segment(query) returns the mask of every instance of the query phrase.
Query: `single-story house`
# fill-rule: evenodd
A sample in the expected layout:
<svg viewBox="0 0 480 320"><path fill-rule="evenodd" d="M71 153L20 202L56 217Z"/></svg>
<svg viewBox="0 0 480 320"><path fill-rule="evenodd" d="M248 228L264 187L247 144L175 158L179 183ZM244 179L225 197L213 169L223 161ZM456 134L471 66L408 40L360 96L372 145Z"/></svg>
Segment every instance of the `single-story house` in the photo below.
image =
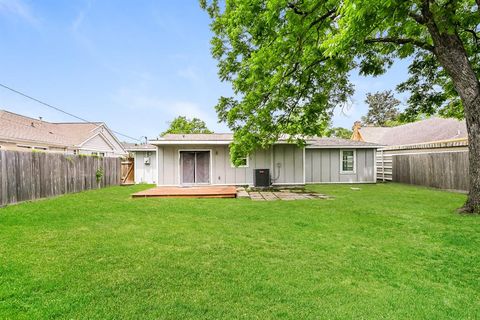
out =
<svg viewBox="0 0 480 320"><path fill-rule="evenodd" d="M233 140L233 134L168 134L156 140L149 141L149 145L126 148L135 155L135 183L154 183L160 186L204 185L258 185L259 178L267 176L272 185L302 185L310 183L376 183L376 144L335 138L316 138L308 139L306 147L302 148L285 140L281 139L270 148L262 150L257 150L244 159L243 165L236 167L231 163L229 150L229 146Z"/></svg>
<svg viewBox="0 0 480 320"><path fill-rule="evenodd" d="M46 152L54 152L58 153L94 155L110 157L120 157L128 155L121 143L105 123L84 123L80 122L62 123L54 123L48 122L42 119L35 119L4 110L0 110L0 149L22 151L34 150Z"/></svg>

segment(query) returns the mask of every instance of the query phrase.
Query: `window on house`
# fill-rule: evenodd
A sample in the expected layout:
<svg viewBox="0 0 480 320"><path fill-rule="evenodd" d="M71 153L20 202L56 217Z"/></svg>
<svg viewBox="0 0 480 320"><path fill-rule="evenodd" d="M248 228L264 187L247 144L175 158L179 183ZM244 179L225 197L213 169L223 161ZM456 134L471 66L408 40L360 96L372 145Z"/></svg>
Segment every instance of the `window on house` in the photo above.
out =
<svg viewBox="0 0 480 320"><path fill-rule="evenodd" d="M236 166L232 163L231 164L232 167L237 167L237 168L241 167L246 168L244 167L249 167L249 160L248 155L247 157L241 158L240 159L240 165Z"/></svg>
<svg viewBox="0 0 480 320"><path fill-rule="evenodd" d="M355 173L355 165L356 167L355 160L355 151L353 150L341 150L341 173Z"/></svg>

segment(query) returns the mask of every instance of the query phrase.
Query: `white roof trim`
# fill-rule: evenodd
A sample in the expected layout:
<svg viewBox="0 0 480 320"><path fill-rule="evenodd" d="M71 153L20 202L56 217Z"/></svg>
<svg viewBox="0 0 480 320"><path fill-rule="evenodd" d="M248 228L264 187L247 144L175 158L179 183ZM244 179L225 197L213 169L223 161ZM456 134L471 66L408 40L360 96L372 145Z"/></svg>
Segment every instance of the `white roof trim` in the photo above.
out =
<svg viewBox="0 0 480 320"><path fill-rule="evenodd" d="M103 129L96 134L90 137L78 145L80 147L87 142L99 134L102 134L103 137L107 142L115 151L115 147L103 133L103 130L106 130L119 146L124 153L126 154L127 152L120 141L116 136L108 127L103 121L100 125L98 125L89 132L93 132L99 129Z"/></svg>
<svg viewBox="0 0 480 320"><path fill-rule="evenodd" d="M123 152L127 153L127 152L123 146L121 142L109 127L104 123L102 123L103 128L107 130L108 133L112 136L115 141L123 151Z"/></svg>
<svg viewBox="0 0 480 320"><path fill-rule="evenodd" d="M326 145L322 146L318 145L308 145L307 144L306 149L377 149L381 147L382 146L373 145L375 146L355 145Z"/></svg>
<svg viewBox="0 0 480 320"><path fill-rule="evenodd" d="M152 140L154 141L149 141L150 144L155 145L207 145L227 145L233 142L234 141L228 140Z"/></svg>
<svg viewBox="0 0 480 320"><path fill-rule="evenodd" d="M77 146L80 148L82 148L84 144L96 137L99 136L101 136L112 149L113 150L115 150L115 148L113 144L109 141L108 140L106 136L101 132L98 132L87 139Z"/></svg>
<svg viewBox="0 0 480 320"><path fill-rule="evenodd" d="M159 146L164 145L228 145L232 143L232 140L153 140L148 143ZM380 147L376 145L307 145L306 148L309 149L332 149L345 148L368 149L376 149ZM293 143L289 143L285 141L279 141L274 144L295 144Z"/></svg>
<svg viewBox="0 0 480 320"><path fill-rule="evenodd" d="M125 150L128 152L143 152L141 151L150 152L155 151L158 149L154 148L126 148Z"/></svg>

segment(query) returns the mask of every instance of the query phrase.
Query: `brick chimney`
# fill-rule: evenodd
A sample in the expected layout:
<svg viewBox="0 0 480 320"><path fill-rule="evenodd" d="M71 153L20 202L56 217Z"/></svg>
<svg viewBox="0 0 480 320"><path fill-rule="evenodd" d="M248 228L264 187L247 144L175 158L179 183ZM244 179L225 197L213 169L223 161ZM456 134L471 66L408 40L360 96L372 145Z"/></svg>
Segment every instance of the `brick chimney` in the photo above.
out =
<svg viewBox="0 0 480 320"><path fill-rule="evenodd" d="M353 133L352 134L351 140L358 141L364 141L361 135L360 130L362 126L362 125L361 121L355 121L353 126L352 129Z"/></svg>

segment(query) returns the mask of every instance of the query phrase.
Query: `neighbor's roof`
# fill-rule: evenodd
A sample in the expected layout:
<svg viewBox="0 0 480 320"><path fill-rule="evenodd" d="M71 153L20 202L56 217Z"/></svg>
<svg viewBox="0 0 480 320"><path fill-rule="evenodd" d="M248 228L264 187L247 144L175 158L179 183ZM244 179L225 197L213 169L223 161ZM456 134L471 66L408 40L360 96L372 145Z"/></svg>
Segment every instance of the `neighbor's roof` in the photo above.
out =
<svg viewBox="0 0 480 320"><path fill-rule="evenodd" d="M230 144L233 140L233 133L215 133L213 134L168 134L158 139L159 140L150 141L151 144L156 145L186 145L207 144L205 145L214 144L221 144L225 145ZM314 137L306 139L309 148L324 148L347 147L370 148L375 148L379 146L377 144L337 138L329 138ZM286 138L279 138L279 143L286 143Z"/></svg>
<svg viewBox="0 0 480 320"><path fill-rule="evenodd" d="M428 119L423 120L394 127L372 127L366 126L359 129L360 134L363 141L375 143L386 146L413 144L430 142L453 139L463 138L467 138L467 131L465 121L460 121L456 119L433 117Z"/></svg>
<svg viewBox="0 0 480 320"><path fill-rule="evenodd" d="M0 139L17 142L21 141L26 142L35 142L53 146L68 147L78 146L94 135L97 128L102 127L106 127L104 123L51 123L46 121L28 117L4 110L0 110Z"/></svg>

